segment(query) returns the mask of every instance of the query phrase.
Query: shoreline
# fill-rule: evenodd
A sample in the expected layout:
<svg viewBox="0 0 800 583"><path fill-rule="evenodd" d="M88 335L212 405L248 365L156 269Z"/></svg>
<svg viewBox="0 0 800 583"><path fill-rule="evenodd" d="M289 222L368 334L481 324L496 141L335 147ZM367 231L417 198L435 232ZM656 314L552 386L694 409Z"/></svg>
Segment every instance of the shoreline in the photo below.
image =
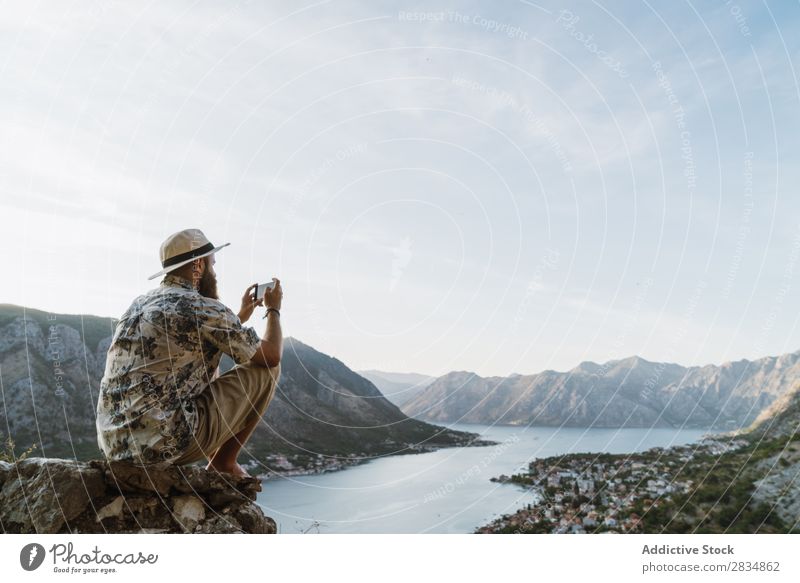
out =
<svg viewBox="0 0 800 583"><path fill-rule="evenodd" d="M442 449L468 447L487 447L500 444L491 440L477 439L470 442L461 444L452 444L437 446L421 446L411 445L405 450L394 453L380 454L370 457L365 454L358 454L362 457L341 457L337 458L332 456L326 457L319 453L314 462L314 467L295 467L282 470L271 470L267 473L252 474L254 477L264 482L296 476L320 475L344 470L371 462L384 457L408 455L416 455L435 452ZM285 455L275 454L280 456L286 459Z"/></svg>

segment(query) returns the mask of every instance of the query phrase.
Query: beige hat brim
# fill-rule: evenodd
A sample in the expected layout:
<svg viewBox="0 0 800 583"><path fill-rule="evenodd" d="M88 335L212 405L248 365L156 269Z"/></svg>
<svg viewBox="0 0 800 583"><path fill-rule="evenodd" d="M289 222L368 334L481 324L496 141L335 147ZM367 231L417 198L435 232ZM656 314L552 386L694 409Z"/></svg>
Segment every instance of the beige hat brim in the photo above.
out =
<svg viewBox="0 0 800 583"><path fill-rule="evenodd" d="M231 244L229 243L225 243L205 253L168 267L148 277L147 280L151 280L161 275L163 275L181 267L186 264L190 263L196 259L207 256Z"/></svg>

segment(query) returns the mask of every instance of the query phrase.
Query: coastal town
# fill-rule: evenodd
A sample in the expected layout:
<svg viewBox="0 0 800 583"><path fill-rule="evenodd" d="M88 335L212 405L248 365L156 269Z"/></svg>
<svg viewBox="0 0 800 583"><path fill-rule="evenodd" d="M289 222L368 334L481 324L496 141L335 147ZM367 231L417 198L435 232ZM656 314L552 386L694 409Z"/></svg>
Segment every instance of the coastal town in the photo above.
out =
<svg viewBox="0 0 800 583"><path fill-rule="evenodd" d="M693 480L679 480L674 477L698 456L718 455L747 446L747 441L740 439L728 441L707 438L698 443L667 448L656 447L641 453L625 455L603 454L573 454L534 460L525 473L491 478L496 482L516 484L535 493L535 501L514 513L505 515L486 525L476 529L476 533L582 534L589 533L641 533L643 513L653 512L677 493L690 493L695 485Z"/></svg>
<svg viewBox="0 0 800 583"><path fill-rule="evenodd" d="M247 471L263 480L275 479L282 477L319 474L341 470L350 467L363 463L372 459L365 454L352 453L346 456L326 456L322 454L309 455L305 454L268 454L262 462L252 459L244 466Z"/></svg>
<svg viewBox="0 0 800 583"><path fill-rule="evenodd" d="M382 456L367 452L352 452L346 455L331 455L304 453L286 454L282 453L268 454L259 459L252 457L241 465L250 473L263 480L269 480L283 477L320 474L338 471L374 460ZM418 443L396 444L387 440L385 444L396 447L398 454L430 453L441 447ZM473 439L470 444L476 446L484 446L495 445L492 441L480 439Z"/></svg>

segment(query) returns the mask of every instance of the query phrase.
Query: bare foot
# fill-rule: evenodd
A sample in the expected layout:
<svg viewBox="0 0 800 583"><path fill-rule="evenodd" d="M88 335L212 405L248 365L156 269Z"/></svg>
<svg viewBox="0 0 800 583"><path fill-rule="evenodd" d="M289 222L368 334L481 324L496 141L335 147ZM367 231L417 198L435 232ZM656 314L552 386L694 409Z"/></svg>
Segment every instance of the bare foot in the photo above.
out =
<svg viewBox="0 0 800 583"><path fill-rule="evenodd" d="M242 466L237 463L236 463L233 468L231 472L235 475L239 477L251 477L251 476Z"/></svg>
<svg viewBox="0 0 800 583"><path fill-rule="evenodd" d="M231 466L227 465L216 465L210 462L206 467L207 470L214 470L221 473L229 473L234 475L238 477L252 477L239 463L235 463Z"/></svg>

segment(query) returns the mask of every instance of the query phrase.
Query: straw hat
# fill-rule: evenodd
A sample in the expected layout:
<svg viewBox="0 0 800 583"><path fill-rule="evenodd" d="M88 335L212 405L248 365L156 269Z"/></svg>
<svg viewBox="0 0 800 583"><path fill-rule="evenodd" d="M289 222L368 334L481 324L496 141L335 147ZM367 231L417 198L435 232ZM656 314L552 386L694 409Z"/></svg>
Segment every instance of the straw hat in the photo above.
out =
<svg viewBox="0 0 800 583"><path fill-rule="evenodd" d="M160 258L163 269L147 278L150 280L176 269L198 258L207 256L230 244L228 243L215 247L199 229L185 229L169 236L162 244L160 250Z"/></svg>

